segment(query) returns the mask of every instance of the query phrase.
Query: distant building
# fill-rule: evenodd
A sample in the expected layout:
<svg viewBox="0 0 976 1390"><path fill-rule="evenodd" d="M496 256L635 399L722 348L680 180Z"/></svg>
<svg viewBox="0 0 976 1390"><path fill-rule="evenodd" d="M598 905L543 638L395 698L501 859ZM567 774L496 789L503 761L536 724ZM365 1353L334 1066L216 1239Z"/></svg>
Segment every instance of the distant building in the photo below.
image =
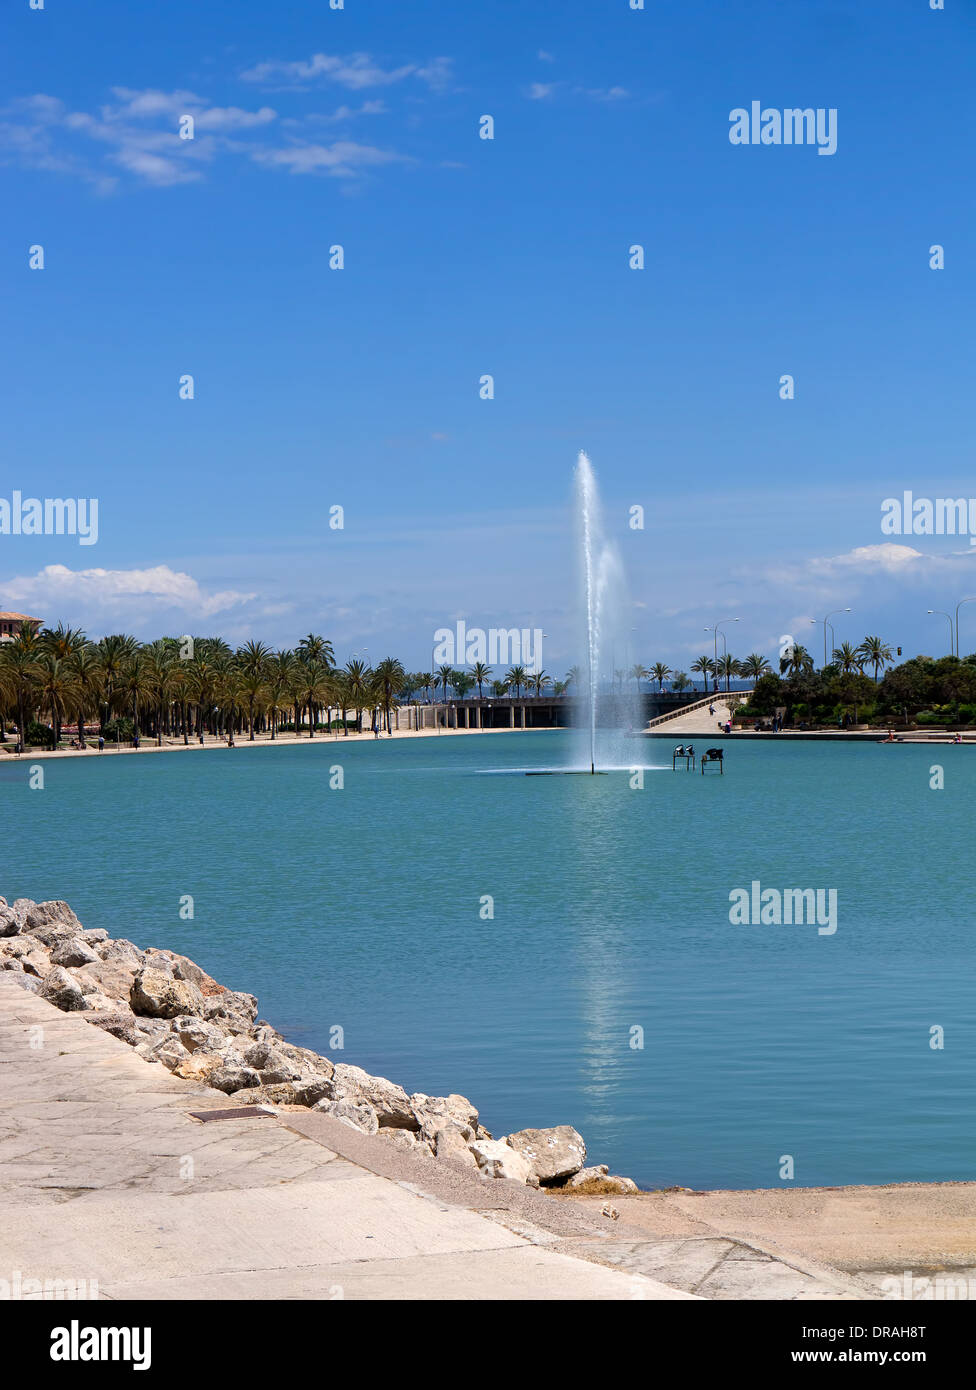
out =
<svg viewBox="0 0 976 1390"><path fill-rule="evenodd" d="M18 636L23 624L28 623L35 633L41 625L41 619L14 612L0 612L0 642L12 641Z"/></svg>

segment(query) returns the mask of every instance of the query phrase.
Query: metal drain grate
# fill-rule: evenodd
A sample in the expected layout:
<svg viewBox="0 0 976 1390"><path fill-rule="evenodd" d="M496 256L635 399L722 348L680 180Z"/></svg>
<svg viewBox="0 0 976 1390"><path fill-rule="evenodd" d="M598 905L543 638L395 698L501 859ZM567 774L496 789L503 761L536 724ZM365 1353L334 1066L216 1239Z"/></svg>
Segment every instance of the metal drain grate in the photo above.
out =
<svg viewBox="0 0 976 1390"><path fill-rule="evenodd" d="M199 1120L204 1123L214 1121L256 1117L265 1118L275 1118L275 1111L268 1107L257 1105L251 1105L219 1110L196 1112L188 1112L191 1117Z"/></svg>

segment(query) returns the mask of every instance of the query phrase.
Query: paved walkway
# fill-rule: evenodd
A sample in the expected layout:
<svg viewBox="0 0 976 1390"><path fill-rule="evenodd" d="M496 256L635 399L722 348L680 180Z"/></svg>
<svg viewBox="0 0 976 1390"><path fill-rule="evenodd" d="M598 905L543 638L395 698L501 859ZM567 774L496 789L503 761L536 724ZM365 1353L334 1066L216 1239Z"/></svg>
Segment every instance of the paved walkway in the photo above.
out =
<svg viewBox="0 0 976 1390"><path fill-rule="evenodd" d="M530 1299L837 1298L866 1296L842 1274L779 1258L752 1243L716 1233L652 1233L603 1213L604 1201L589 1205L504 1182L482 1180L469 1170L406 1153L382 1137L362 1134L325 1115L302 1111L202 1122L191 1113L235 1109L232 1100L143 1061L124 1043L33 996L0 973L0 1279L96 1281L101 1298L175 1299L212 1298Z"/></svg>

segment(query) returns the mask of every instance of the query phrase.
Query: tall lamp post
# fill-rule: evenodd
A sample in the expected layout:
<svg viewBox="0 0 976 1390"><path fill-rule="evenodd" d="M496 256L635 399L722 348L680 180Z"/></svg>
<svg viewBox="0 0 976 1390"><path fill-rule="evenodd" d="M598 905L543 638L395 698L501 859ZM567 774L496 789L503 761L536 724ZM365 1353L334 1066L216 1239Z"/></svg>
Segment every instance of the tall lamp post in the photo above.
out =
<svg viewBox="0 0 976 1390"><path fill-rule="evenodd" d="M955 629L956 649L955 653L957 657L961 657L961 650L959 632L959 610L962 605L971 602L976 601L976 596L961 599L956 606L955 615Z"/></svg>
<svg viewBox="0 0 976 1390"><path fill-rule="evenodd" d="M741 618L735 617L720 620L710 627L706 626L704 631L713 630L713 669L717 664L717 638L723 625L728 622L739 622ZM723 649L727 655L727 643L723 632Z"/></svg>
<svg viewBox="0 0 976 1390"><path fill-rule="evenodd" d="M951 614L942 610L927 610L928 615L938 615L946 617L949 625L950 641L950 655L955 655L953 620Z"/></svg>
<svg viewBox="0 0 976 1390"><path fill-rule="evenodd" d="M833 643L834 639L834 632L833 627L829 622L830 618L842 612L848 613L852 611L850 607L835 610L827 614L825 618L821 620L810 620L814 625L818 625L822 622L824 629L824 668L828 664L827 659L827 627L830 626Z"/></svg>

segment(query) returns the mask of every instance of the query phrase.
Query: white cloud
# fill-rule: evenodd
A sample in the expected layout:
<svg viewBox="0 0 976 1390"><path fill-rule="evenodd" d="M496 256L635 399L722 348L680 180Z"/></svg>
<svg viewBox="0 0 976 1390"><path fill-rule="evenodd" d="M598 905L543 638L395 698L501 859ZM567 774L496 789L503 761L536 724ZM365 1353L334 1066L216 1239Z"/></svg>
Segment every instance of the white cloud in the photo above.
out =
<svg viewBox="0 0 976 1390"><path fill-rule="evenodd" d="M111 570L96 568L74 571L62 565L48 565L32 576L17 577L0 584L0 600L23 608L54 622L78 612L86 625L117 620L128 615L169 611L190 618L207 618L252 602L258 595L232 590L207 592L188 573L173 571L166 564L147 569Z"/></svg>
<svg viewBox="0 0 976 1390"><path fill-rule="evenodd" d="M72 151L65 155L58 146L72 136L104 149L104 160L149 185L164 187L198 181L203 177L203 168L224 153L248 158L265 167L349 179L367 168L408 161L407 157L372 145L343 140L323 144L301 140L301 127L342 122L357 116L382 114L386 109L381 100L367 100L356 109L343 104L331 115L317 114L302 121L288 120L287 127L292 143L279 147L262 137L281 126L276 112L267 105L251 111L238 106L213 106L189 90L112 88L113 103L100 106L97 114L68 110L59 99L39 94L9 108L20 120L0 129L0 147L24 164L85 177L108 192L118 180L90 168L88 159ZM182 140L179 134L180 117L193 116L195 139Z"/></svg>
<svg viewBox="0 0 976 1390"><path fill-rule="evenodd" d="M444 87L451 78L451 60L443 57L434 59L423 65L408 63L392 69L384 69L369 54L360 52L343 57L321 53L313 54L310 59L290 62L271 60L260 63L242 73L242 79L264 85L301 86L320 80L334 82L354 91L400 83L410 77L415 77L434 89Z"/></svg>
<svg viewBox="0 0 976 1390"><path fill-rule="evenodd" d="M544 100L550 98L556 90L556 84L532 83L528 90L528 96L530 100Z"/></svg>
<svg viewBox="0 0 976 1390"><path fill-rule="evenodd" d="M104 158L151 185L166 186L200 179L200 164L211 162L221 150L232 149L227 134L269 127L278 117L270 106L252 112L239 107L216 107L189 91L136 90L118 87L111 89L117 102L100 106L97 114L69 110L61 100L40 93L11 105L3 114L13 118L0 127L0 145L25 165L76 175L108 190L115 181L90 166L90 149L64 146L74 137L105 147ZM187 114L193 117L197 137L191 140L180 139L179 119Z"/></svg>
<svg viewBox="0 0 976 1390"><path fill-rule="evenodd" d="M255 161L266 166L284 167L294 174L323 174L333 177L353 177L359 169L369 166L378 166L398 162L409 162L406 157L393 152L349 141L336 141L332 145L312 144L296 144L285 148L255 150L252 156Z"/></svg>
<svg viewBox="0 0 976 1390"><path fill-rule="evenodd" d="M858 547L846 553L830 557L812 558L808 563L809 570L815 574L827 575L841 571L856 571L863 574L886 573L905 573L907 567L925 561L926 557L919 551L909 546L888 542Z"/></svg>

